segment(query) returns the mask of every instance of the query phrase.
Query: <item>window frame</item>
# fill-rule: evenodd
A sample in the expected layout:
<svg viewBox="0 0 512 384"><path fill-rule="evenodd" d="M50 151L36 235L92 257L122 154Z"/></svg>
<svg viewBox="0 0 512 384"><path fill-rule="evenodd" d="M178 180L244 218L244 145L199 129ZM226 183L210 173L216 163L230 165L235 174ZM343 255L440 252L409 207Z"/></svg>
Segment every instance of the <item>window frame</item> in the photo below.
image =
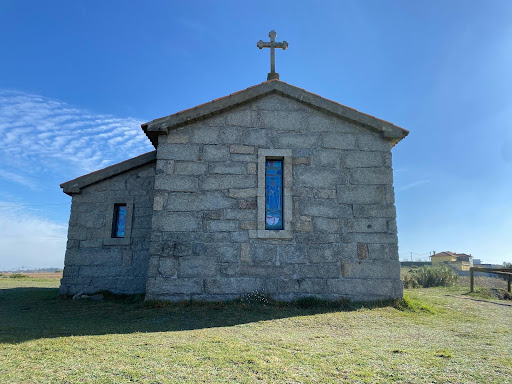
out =
<svg viewBox="0 0 512 384"><path fill-rule="evenodd" d="M133 217L133 205L134 200L133 197L129 197L125 198L121 197L119 198L111 198L107 200L108 207L106 211L106 221L105 236L103 240L103 245L109 246L122 245L131 245L131 236ZM124 237L114 237L115 233L115 229L116 211L118 206L126 206L126 212L125 233Z"/></svg>
<svg viewBox="0 0 512 384"><path fill-rule="evenodd" d="M258 176L257 211L258 218L257 221L257 231L250 233L251 237L273 239L293 239L292 220L292 149L258 149ZM283 160L283 229L266 229L265 221L266 207L266 160Z"/></svg>

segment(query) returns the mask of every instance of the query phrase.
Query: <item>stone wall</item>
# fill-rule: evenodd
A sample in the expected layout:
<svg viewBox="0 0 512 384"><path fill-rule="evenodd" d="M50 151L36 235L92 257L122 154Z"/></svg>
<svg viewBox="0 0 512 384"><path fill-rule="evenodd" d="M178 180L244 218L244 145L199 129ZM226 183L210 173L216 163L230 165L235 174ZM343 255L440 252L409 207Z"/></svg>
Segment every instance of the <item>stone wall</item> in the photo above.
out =
<svg viewBox="0 0 512 384"><path fill-rule="evenodd" d="M80 194L74 194L72 200L65 265L60 291L64 294L89 293L106 290L116 293L139 293L145 291L149 253L149 242L151 227L155 166L155 161L83 188ZM131 233L124 239L111 239L114 202L127 202L131 221L127 224Z"/></svg>
<svg viewBox="0 0 512 384"><path fill-rule="evenodd" d="M155 194L146 299L179 300L183 299L218 300L237 298L241 294L263 289L277 299L287 300L305 296L314 296L327 299L344 297L355 300L373 300L402 296L398 253L390 143L369 130L278 95L271 95L216 116L179 128L159 137L155 182ZM262 149L292 150L291 206L284 207L291 210L291 237L263 239L257 225L263 219L258 217L258 152Z"/></svg>

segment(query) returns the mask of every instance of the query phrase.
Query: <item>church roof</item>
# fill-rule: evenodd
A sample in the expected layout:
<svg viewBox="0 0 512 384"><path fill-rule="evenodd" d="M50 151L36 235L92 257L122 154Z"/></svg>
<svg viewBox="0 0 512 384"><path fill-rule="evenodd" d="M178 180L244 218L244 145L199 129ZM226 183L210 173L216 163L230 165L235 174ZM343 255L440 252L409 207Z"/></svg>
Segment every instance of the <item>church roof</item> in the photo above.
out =
<svg viewBox="0 0 512 384"><path fill-rule="evenodd" d="M140 126L156 148L158 144L158 135L166 134L171 130L206 118L247 103L270 94L277 94L291 99L363 126L375 132L381 133L384 138L396 144L410 132L391 123L361 112L289 84L275 79L248 88L232 94L168 116L153 120Z"/></svg>
<svg viewBox="0 0 512 384"><path fill-rule="evenodd" d="M59 185L63 190L63 192L69 195L80 193L82 188L119 174L144 165L148 163L156 160L156 150L155 150L113 165L97 171L92 172L61 184Z"/></svg>

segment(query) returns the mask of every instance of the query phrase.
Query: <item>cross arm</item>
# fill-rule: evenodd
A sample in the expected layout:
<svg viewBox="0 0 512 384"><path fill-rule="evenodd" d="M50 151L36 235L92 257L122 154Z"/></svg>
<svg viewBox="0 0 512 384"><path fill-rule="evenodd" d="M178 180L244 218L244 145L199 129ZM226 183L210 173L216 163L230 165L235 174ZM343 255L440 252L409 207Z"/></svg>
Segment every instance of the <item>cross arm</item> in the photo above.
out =
<svg viewBox="0 0 512 384"><path fill-rule="evenodd" d="M281 42L283 43L275 43L275 47L278 48L283 48L281 49L286 50L288 47L288 43L285 41Z"/></svg>
<svg viewBox="0 0 512 384"><path fill-rule="evenodd" d="M261 40L257 42L257 47L260 49L267 47L269 48L271 47L271 43L269 42L264 42Z"/></svg>
<svg viewBox="0 0 512 384"><path fill-rule="evenodd" d="M257 42L257 46L259 49L266 48L281 48L285 51L288 47L288 43L286 41L280 42L264 42L261 40Z"/></svg>

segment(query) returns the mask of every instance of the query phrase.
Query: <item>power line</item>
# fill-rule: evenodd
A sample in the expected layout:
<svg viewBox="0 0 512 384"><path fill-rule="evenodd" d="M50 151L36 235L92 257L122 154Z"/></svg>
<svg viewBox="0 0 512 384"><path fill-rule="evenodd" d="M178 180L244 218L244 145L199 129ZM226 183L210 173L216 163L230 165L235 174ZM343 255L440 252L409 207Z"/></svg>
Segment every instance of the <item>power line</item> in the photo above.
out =
<svg viewBox="0 0 512 384"><path fill-rule="evenodd" d="M416 252L412 252L411 251L407 252L399 253L399 255L411 255L411 254L415 256L422 256L429 255L432 253L430 252L425 253L421 254Z"/></svg>

